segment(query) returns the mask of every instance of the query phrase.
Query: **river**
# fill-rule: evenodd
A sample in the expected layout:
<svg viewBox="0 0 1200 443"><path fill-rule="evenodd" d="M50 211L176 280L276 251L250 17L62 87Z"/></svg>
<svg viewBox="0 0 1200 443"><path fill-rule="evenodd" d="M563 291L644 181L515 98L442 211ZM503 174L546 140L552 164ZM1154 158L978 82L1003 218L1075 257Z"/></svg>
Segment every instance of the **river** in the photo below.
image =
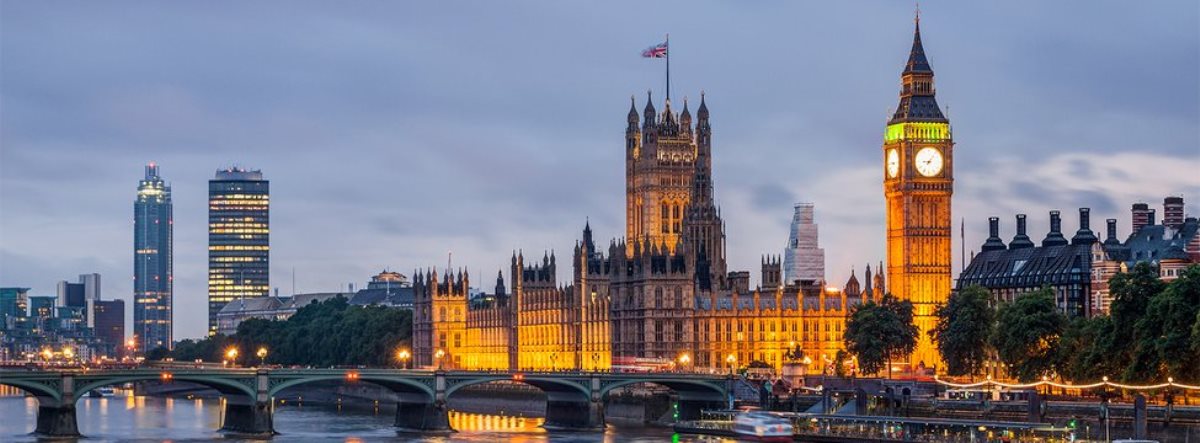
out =
<svg viewBox="0 0 1200 443"><path fill-rule="evenodd" d="M540 428L541 419L451 412L451 426L460 431L444 438L398 433L393 429L394 409L356 408L291 403L277 406L274 422L278 435L274 440L283 442L328 441L361 442L376 441L399 442L488 442L506 441L534 443L539 442L695 442L733 441L717 438L673 433L669 428L610 425L605 432L550 432ZM220 399L204 398L133 396L119 390L114 397L95 398L85 397L77 403L77 419L80 431L86 438L81 442L177 442L221 440L226 442L251 441L224 437L219 431L222 407ZM39 440L30 435L35 427L37 400L19 395L2 395L0 399L0 442L34 442Z"/></svg>

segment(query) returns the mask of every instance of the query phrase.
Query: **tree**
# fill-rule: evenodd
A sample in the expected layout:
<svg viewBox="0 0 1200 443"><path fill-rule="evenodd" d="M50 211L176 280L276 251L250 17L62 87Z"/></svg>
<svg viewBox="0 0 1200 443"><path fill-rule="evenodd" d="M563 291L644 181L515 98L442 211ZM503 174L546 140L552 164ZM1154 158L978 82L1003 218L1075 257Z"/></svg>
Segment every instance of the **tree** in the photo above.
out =
<svg viewBox="0 0 1200 443"><path fill-rule="evenodd" d="M1140 346L1136 328L1137 321L1145 315L1151 299L1165 288L1156 267L1146 262L1140 262L1127 272L1120 273L1112 277L1109 282L1110 293L1113 299L1110 310L1114 328L1110 348L1104 350L1117 368L1123 368L1123 374L1112 374L1128 382L1145 377L1147 373L1152 371L1149 365L1154 358L1152 349Z"/></svg>
<svg viewBox="0 0 1200 443"><path fill-rule="evenodd" d="M1001 305L997 315L997 326L991 340L1001 360L1010 366L1010 373L1023 381L1030 381L1050 373L1056 367L1057 347L1066 323L1066 318L1058 309L1055 303L1053 291L1047 287L1040 290L1019 295L1015 301Z"/></svg>
<svg viewBox="0 0 1200 443"><path fill-rule="evenodd" d="M1118 369L1107 351L1116 346L1111 342L1113 338L1113 323L1109 315L1092 318L1076 318L1067 325L1059 343L1057 361L1059 374L1069 380L1080 382L1091 382L1109 374L1115 374Z"/></svg>
<svg viewBox="0 0 1200 443"><path fill-rule="evenodd" d="M913 304L908 301L900 301L890 294L886 294L878 305L872 301L853 307L843 336L848 350L858 358L858 363L863 373L876 373L886 367L890 379L891 371L891 360L898 358L903 358L911 353L915 347L919 332L913 321Z"/></svg>
<svg viewBox="0 0 1200 443"><path fill-rule="evenodd" d="M1200 313L1200 266L1194 265L1181 272L1178 277L1150 299L1143 316L1135 323L1136 355L1146 359L1127 369L1124 378L1135 382L1151 382L1171 376L1184 380L1200 380L1200 354L1191 352L1191 338L1196 316Z"/></svg>
<svg viewBox="0 0 1200 443"><path fill-rule="evenodd" d="M988 340L995 321L995 311L990 305L990 295L987 290L979 286L973 286L959 292L952 293L946 304L940 305L935 310L937 324L929 333L945 363L947 374L957 376L975 374L981 372L990 348Z"/></svg>

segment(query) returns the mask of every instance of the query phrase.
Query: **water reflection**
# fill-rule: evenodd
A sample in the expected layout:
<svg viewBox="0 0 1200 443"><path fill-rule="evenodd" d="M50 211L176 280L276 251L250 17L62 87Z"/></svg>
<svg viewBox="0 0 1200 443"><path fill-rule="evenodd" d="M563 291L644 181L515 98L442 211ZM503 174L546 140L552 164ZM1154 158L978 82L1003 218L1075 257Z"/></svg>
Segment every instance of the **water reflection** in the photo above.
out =
<svg viewBox="0 0 1200 443"><path fill-rule="evenodd" d="M279 434L273 442L311 441L328 442L386 442L409 443L432 441L449 443L460 442L609 442L616 443L722 441L685 435L677 437L667 428L610 427L604 432L550 432L540 427L545 422L543 418L505 416L452 411L449 417L451 425L459 431L451 435L433 438L415 434L398 433L393 426L395 410L386 405L377 408L370 404L359 407L339 407L289 401L276 406L275 426ZM120 442L199 442L220 439L227 443L236 443L244 440L224 437L219 431L224 402L215 398L185 397L170 398L134 396L119 390L114 397L85 397L77 404L77 418L80 430L87 438L77 441L85 443ZM0 397L0 442L38 442L30 434L36 426L37 399L18 394ZM259 443L263 440L245 440Z"/></svg>

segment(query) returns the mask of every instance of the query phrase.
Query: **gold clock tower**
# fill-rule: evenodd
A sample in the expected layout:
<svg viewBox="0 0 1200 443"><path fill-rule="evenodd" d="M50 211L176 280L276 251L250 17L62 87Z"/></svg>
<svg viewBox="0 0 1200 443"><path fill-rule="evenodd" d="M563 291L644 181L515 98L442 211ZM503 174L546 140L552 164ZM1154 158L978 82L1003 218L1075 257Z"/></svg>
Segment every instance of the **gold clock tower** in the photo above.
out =
<svg viewBox="0 0 1200 443"><path fill-rule="evenodd" d="M914 306L914 320L920 332L916 349L911 358L912 365L941 366L940 359L928 333L935 325L934 311L937 305L946 302L951 290L951 199L953 188L953 141L949 121L942 113L936 101L932 70L925 55L920 37L918 17L910 56L903 72L899 106L887 124L883 147L884 192L886 201L887 271L891 292L901 300L910 300Z"/></svg>

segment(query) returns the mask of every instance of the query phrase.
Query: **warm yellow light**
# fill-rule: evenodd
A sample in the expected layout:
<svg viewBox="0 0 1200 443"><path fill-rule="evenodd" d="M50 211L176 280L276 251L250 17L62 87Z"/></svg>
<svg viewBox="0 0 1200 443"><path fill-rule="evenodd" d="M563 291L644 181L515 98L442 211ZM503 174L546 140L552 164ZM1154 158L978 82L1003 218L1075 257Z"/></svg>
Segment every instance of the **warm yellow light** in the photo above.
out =
<svg viewBox="0 0 1200 443"><path fill-rule="evenodd" d="M264 347L260 347L257 351L256 355L261 359L266 357L268 353L267 349Z"/></svg>
<svg viewBox="0 0 1200 443"><path fill-rule="evenodd" d="M803 360L804 365L808 365L812 364L812 360L810 357L806 356L805 356Z"/></svg>
<svg viewBox="0 0 1200 443"><path fill-rule="evenodd" d="M405 349L401 349L397 354L398 359L402 360L403 361L407 360L410 356L409 350Z"/></svg>
<svg viewBox="0 0 1200 443"><path fill-rule="evenodd" d="M680 363L685 365L689 363L690 362L690 358L689 354L685 353L683 353L679 358Z"/></svg>
<svg viewBox="0 0 1200 443"><path fill-rule="evenodd" d="M439 359L443 358L445 355L445 351L441 349L438 349L435 354L435 357Z"/></svg>
<svg viewBox="0 0 1200 443"><path fill-rule="evenodd" d="M230 360L234 360L237 358L238 352L237 348L233 347L230 347L226 352L226 357Z"/></svg>
<svg viewBox="0 0 1200 443"><path fill-rule="evenodd" d="M736 363L737 359L735 355L733 354L729 354L726 358L726 362L730 364L732 364Z"/></svg>
<svg viewBox="0 0 1200 443"><path fill-rule="evenodd" d="M69 359L74 357L74 353L72 348L68 347L64 347L62 352L65 358Z"/></svg>

